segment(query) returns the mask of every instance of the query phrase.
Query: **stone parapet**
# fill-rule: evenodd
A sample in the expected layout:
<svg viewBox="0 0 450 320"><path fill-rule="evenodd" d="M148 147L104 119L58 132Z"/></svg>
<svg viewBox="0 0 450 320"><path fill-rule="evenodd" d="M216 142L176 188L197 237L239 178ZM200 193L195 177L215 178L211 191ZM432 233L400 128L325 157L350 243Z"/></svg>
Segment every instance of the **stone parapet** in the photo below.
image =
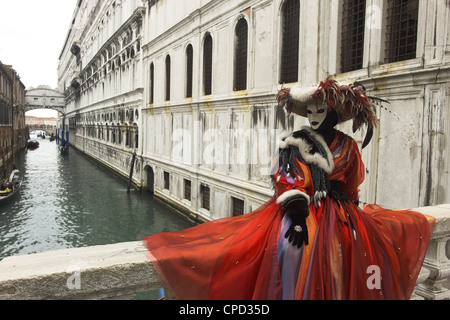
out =
<svg viewBox="0 0 450 320"><path fill-rule="evenodd" d="M31 299L35 300L54 299L124 299L132 297L139 292L155 290L165 287L146 255L147 250L141 242L129 242L108 245L68 249L21 256L8 257L0 261L0 299L4 300ZM412 300L439 300L450 299L450 204L431 207L416 208L414 210L436 218L436 224L423 267L418 278Z"/></svg>
<svg viewBox="0 0 450 320"><path fill-rule="evenodd" d="M129 298L140 292L161 288L163 284L146 255L147 249L139 242L130 242L117 244L60 250L22 256L18 256L6 258L0 262L0 299L22 300L85 299L100 299Z"/></svg>
<svg viewBox="0 0 450 320"><path fill-rule="evenodd" d="M418 208L414 210L433 217L437 220L421 272L421 274L428 276L419 278L416 284L416 288L414 292L413 299L444 300L450 299L450 204L444 204L442 205Z"/></svg>

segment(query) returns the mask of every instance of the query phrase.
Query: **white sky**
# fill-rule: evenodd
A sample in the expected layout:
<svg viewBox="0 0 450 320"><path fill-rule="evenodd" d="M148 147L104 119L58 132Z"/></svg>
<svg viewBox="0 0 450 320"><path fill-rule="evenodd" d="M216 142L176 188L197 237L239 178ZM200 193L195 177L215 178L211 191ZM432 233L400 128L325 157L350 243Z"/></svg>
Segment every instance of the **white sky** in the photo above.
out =
<svg viewBox="0 0 450 320"><path fill-rule="evenodd" d="M48 85L52 88L58 88L57 75L58 60L66 38L77 1L76 0L0 0L0 61L4 64L11 65L19 75L26 88ZM31 111L27 115L55 116L56 111Z"/></svg>

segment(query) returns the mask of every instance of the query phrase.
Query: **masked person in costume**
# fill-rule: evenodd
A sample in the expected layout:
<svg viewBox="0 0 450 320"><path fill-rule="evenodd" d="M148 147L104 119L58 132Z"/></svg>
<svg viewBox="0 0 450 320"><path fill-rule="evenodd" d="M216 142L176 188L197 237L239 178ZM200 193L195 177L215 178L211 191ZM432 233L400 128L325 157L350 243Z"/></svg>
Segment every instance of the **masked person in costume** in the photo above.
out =
<svg viewBox="0 0 450 320"><path fill-rule="evenodd" d="M357 144L353 139L334 128L339 123L353 119L353 131L358 130L364 123L368 128L363 147L370 141L372 131L377 122L374 107L374 98L367 96L363 88L355 85L341 85L329 77L318 85L306 87L295 86L290 89L281 89L276 97L280 107L284 107L289 112L308 118L311 126L282 137L277 161L272 173L277 195L255 211L244 215L211 221L185 230L157 234L143 239L149 250L147 255L175 299L259 299L409 299L422 265L434 225L434 219L408 210L388 210L375 205L367 205L362 209L358 207L358 187L363 182L365 171Z"/></svg>

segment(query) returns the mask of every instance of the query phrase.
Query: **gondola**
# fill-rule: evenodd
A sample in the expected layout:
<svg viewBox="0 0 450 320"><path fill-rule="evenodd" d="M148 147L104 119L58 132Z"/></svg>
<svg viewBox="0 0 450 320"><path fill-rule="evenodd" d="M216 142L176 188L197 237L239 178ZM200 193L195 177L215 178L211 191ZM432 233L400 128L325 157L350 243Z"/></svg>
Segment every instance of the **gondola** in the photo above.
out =
<svg viewBox="0 0 450 320"><path fill-rule="evenodd" d="M16 194L18 193L22 184L22 177L20 172L18 169L14 169L11 173L8 179L6 179L1 183L0 188L0 204L2 204L6 202Z"/></svg>
<svg viewBox="0 0 450 320"><path fill-rule="evenodd" d="M27 148L31 150L33 150L39 147L39 142L35 140L29 140L27 144Z"/></svg>
<svg viewBox="0 0 450 320"><path fill-rule="evenodd" d="M59 146L60 152L60 154L63 155L67 155L69 151L67 147L62 145Z"/></svg>

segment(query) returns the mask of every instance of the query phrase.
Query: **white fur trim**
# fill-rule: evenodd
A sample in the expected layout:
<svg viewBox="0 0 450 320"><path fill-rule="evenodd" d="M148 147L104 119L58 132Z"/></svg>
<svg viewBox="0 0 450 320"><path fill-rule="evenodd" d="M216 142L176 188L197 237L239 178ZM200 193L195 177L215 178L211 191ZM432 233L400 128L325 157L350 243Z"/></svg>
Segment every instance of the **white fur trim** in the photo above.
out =
<svg viewBox="0 0 450 320"><path fill-rule="evenodd" d="M280 204L291 197L299 195L302 195L307 201L308 206L310 203L310 197L305 193L301 191L296 189L291 189L293 190L286 191L278 197L276 203L279 204Z"/></svg>
<svg viewBox="0 0 450 320"><path fill-rule="evenodd" d="M301 127L311 133L318 141L323 146L326 151L327 159L323 158L319 153L311 154L310 151L312 147L308 142L301 138L295 138L291 135L283 141L281 141L279 146L282 150L288 146L296 146L307 163L312 163L318 166L324 170L329 174L331 174L334 168L334 164L333 159L331 152L322 137L314 132L311 128L307 127Z"/></svg>
<svg viewBox="0 0 450 320"><path fill-rule="evenodd" d="M279 148L284 149L288 146L287 145L284 140L290 136L291 135L290 133L286 131L282 131L279 136L278 140L278 144Z"/></svg>

